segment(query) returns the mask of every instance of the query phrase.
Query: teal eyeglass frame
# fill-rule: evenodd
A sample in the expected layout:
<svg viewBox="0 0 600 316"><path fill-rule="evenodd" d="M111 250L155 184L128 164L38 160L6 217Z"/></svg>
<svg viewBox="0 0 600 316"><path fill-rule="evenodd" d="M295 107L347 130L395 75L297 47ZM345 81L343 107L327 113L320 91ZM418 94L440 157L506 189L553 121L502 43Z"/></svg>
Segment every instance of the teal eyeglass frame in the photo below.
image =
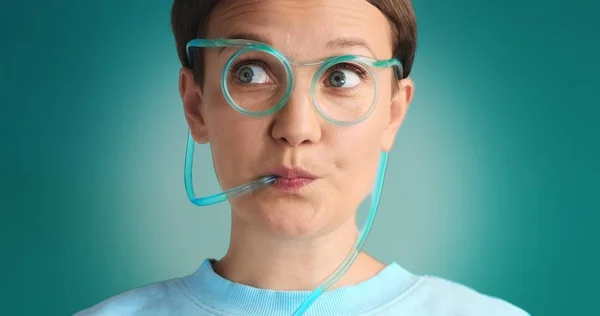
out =
<svg viewBox="0 0 600 316"><path fill-rule="evenodd" d="M186 48L187 58L190 68L194 69L194 59L193 48L214 48L239 47L240 49L231 56L224 66L222 72L221 87L223 95L228 103L238 112L251 117L260 117L272 115L278 111L287 103L294 88L294 74L291 66L320 66L313 77L310 90L312 103L321 117L333 124L341 126L348 126L357 124L368 118L376 107L379 92L378 85L378 78L373 72L372 67L385 69L392 67L397 81L403 79L403 65L398 59L379 60L371 57L356 55L345 55L310 61L302 62L287 56L269 45L256 41L241 39L193 39L187 43ZM260 51L271 55L280 60L286 72L287 86L282 99L272 107L263 111L249 111L236 104L229 92L227 85L227 71L235 60L241 55L253 51ZM342 121L331 118L322 110L316 98L316 89L319 79L331 66L347 62L355 62L366 65L369 72L375 82L375 87L373 101L366 113L358 119L353 121Z"/></svg>

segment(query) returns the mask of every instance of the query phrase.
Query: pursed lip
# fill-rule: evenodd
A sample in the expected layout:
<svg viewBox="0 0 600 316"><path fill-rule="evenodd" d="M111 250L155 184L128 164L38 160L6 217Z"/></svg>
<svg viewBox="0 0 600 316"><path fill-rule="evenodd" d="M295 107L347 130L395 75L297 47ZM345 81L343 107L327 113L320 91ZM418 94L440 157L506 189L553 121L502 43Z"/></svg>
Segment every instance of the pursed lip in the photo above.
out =
<svg viewBox="0 0 600 316"><path fill-rule="evenodd" d="M273 187L283 192L290 193L294 194L300 192L303 188L307 186L317 179L316 176L300 168L293 168L281 167L276 169L271 170L269 174L276 177Z"/></svg>
<svg viewBox="0 0 600 316"><path fill-rule="evenodd" d="M317 178L317 177L309 172L304 170L300 168L295 168L279 167L281 168L274 169L269 172L269 174L275 176L279 178L292 179L304 179L313 180Z"/></svg>

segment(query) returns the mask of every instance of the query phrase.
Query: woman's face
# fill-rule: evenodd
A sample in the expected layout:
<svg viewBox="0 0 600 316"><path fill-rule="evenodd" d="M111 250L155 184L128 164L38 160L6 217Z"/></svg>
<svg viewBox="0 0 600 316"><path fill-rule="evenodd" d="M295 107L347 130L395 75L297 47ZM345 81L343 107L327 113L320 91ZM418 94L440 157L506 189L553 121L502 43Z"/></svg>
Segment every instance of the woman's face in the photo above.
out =
<svg viewBox="0 0 600 316"><path fill-rule="evenodd" d="M228 189L280 171L281 178L275 184L230 201L236 220L264 228L273 233L289 236L313 236L325 234L352 219L360 203L369 193L374 183L381 151L389 151L412 95L412 86L409 80L398 81L399 91L392 92L393 77L391 68L378 72L379 90L376 108L369 118L354 126L336 126L320 117L311 100L310 84L314 70L294 68L295 85L288 101L283 108L273 115L259 118L246 116L233 109L224 98L221 88L221 76L226 59L219 53L219 49L206 49L204 80L202 90L185 80L186 72L182 72L182 94L191 131L196 141L210 144L217 176L223 189ZM392 58L391 28L385 16L375 7L364 0L253 0L229 0L219 5L210 16L207 38L242 38L263 41L293 59L304 61L349 54L370 56L380 60ZM301 178L291 181L282 179L295 175L287 169L304 172L311 175L296 174Z"/></svg>

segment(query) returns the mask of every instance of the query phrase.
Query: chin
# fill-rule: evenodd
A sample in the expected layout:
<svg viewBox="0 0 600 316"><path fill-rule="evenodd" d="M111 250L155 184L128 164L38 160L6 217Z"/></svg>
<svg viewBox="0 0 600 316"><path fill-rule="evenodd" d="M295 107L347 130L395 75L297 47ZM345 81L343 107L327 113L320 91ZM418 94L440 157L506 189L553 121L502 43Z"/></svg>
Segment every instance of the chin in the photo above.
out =
<svg viewBox="0 0 600 316"><path fill-rule="evenodd" d="M287 197L256 199L251 201L240 199L236 205L232 205L237 216L241 217L246 222L261 227L274 234L287 237L308 237L317 235L323 230L332 214L328 214L325 210L334 208L320 207L315 207L315 204L300 197L296 196L285 196Z"/></svg>

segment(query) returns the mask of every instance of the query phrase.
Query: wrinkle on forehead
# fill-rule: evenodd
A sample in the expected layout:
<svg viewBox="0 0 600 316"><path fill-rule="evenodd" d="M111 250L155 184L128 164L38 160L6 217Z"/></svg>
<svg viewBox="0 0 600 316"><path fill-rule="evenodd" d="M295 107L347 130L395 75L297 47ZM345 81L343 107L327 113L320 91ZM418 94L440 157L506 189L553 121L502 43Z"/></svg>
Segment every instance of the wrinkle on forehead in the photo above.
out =
<svg viewBox="0 0 600 316"><path fill-rule="evenodd" d="M299 60L319 58L328 52L326 45L329 41L347 37L361 38L371 46L376 55L375 58L386 59L392 56L391 31L388 21L380 11L365 0L304 0L300 1L288 0L226 0L215 9L209 22L208 35L212 38L227 37L232 34L248 32L256 33L270 39L270 44L284 53ZM364 55L373 55L366 50L356 48L349 53L360 52Z"/></svg>

